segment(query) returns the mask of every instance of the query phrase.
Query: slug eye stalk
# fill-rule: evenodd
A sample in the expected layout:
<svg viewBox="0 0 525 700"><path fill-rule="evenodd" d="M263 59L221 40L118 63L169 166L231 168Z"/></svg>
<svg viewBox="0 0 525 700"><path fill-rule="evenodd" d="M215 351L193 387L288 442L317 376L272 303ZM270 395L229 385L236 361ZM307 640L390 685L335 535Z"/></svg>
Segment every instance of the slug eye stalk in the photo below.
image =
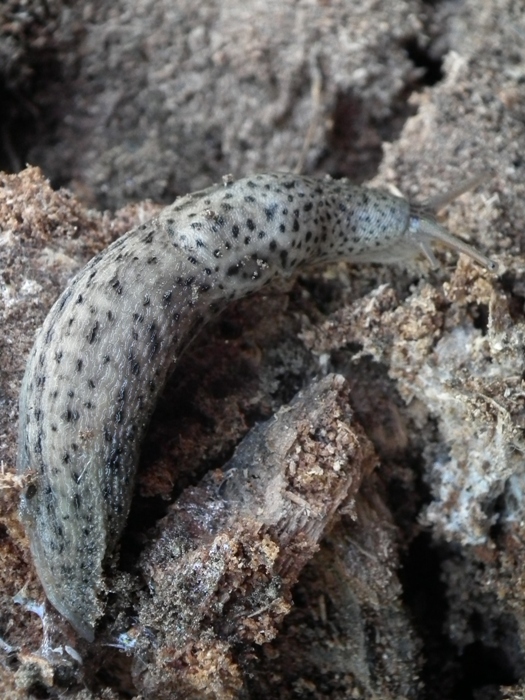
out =
<svg viewBox="0 0 525 700"><path fill-rule="evenodd" d="M465 254L482 266L493 273L497 272L498 267L497 263L457 237L448 232L446 228L437 222L435 215L452 201L464 193L476 187L490 177L490 173L484 172L476 175L457 186L418 205L410 205L410 232L434 269L439 266L430 246L431 243L437 241L452 249Z"/></svg>

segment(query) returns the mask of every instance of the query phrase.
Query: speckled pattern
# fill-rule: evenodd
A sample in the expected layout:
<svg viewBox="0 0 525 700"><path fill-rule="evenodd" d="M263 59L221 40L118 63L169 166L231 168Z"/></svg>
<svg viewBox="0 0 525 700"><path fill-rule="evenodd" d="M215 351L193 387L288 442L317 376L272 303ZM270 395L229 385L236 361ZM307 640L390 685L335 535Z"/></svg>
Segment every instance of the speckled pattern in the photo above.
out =
<svg viewBox="0 0 525 700"><path fill-rule="evenodd" d="M119 538L127 519L142 436L170 369L200 327L231 300L253 292L277 275L289 276L301 265L341 259L352 261L388 261L418 254L415 230L419 221L411 212L409 202L379 191L353 186L344 181L306 178L285 173L262 175L222 184L181 198L153 220L134 229L93 259L74 279L54 305L38 335L27 365L20 398L19 471L33 476L22 497L21 514L30 538L35 564L49 600L86 639L93 639L95 623L104 611L99 596L104 590L103 563Z"/></svg>

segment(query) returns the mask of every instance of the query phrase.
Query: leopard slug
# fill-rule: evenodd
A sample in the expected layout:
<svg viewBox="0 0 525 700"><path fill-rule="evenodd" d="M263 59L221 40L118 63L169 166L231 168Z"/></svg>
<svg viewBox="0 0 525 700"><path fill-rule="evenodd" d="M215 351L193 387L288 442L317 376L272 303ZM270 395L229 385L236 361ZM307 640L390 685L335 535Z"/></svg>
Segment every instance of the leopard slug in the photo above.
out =
<svg viewBox="0 0 525 700"><path fill-rule="evenodd" d="M492 271L496 264L451 235L435 219L430 211L412 206L405 199L377 190L351 185L346 180L318 179L276 172L231 180L179 199L152 220L133 229L95 257L77 274L52 308L35 340L21 388L18 471L31 477L21 496L20 514L29 537L35 566L49 600L85 639L93 640L96 623L103 613L104 564L116 545L128 517L141 441L158 396L171 369L200 327L232 300L254 292L276 276L289 276L301 266L339 260L355 262L389 262L409 258L422 251L435 263L429 244L438 241L466 254Z"/></svg>

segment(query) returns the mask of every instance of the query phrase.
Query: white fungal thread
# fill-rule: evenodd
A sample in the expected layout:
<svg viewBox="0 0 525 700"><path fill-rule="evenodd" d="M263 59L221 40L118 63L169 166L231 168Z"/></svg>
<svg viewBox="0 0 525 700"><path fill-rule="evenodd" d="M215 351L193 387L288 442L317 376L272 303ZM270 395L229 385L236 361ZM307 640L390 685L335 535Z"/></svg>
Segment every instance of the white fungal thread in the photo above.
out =
<svg viewBox="0 0 525 700"><path fill-rule="evenodd" d="M350 185L346 180L317 179L282 173L260 175L224 183L179 199L150 222L137 227L100 253L76 276L52 308L36 338L21 388L18 471L33 475L21 498L21 515L29 536L34 562L48 598L83 637L93 640L95 624L105 610L99 596L104 590L103 564L119 539L129 511L140 444L157 399L174 362L201 326L231 301L253 292L278 275L289 276L302 265L345 259L352 262L389 262L414 257L421 249L435 265L430 246L436 240L465 253L492 271L496 264L451 235L436 222L431 212L412 207L406 200L381 191Z"/></svg>

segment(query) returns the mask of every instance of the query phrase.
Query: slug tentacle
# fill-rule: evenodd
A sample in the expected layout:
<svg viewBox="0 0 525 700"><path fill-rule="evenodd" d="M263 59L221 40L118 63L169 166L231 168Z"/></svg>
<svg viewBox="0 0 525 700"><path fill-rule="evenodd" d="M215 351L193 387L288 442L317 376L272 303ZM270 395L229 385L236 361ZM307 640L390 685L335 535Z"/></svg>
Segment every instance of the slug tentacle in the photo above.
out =
<svg viewBox="0 0 525 700"><path fill-rule="evenodd" d="M411 204L410 209L411 216L410 225L410 230L421 249L434 269L440 267L430 247L430 243L437 241L450 248L466 255L488 270L495 273L498 267L495 262L452 234L443 226L436 221L435 215L451 202L489 179L491 173L487 171L482 171L446 191L431 198L420 204Z"/></svg>
<svg viewBox="0 0 525 700"><path fill-rule="evenodd" d="M403 198L339 181L276 173L229 181L179 199L151 221L134 229L100 253L75 277L52 308L36 338L21 388L18 471L35 475L22 495L20 512L29 536L35 565L49 600L86 639L93 639L96 622L103 613L104 565L118 542L129 511L140 444L158 396L177 359L203 324L232 300L252 293L276 276L289 276L302 266L337 260L383 262L407 259L422 250L435 262L429 246L436 240L465 253L490 270L496 268L490 260L449 234L428 212L413 207Z"/></svg>
<svg viewBox="0 0 525 700"><path fill-rule="evenodd" d="M449 233L446 228L437 222L432 214L424 210L417 206L411 206L411 212L410 231L413 236L415 242L417 242L435 270L439 265L430 247L430 243L435 242L439 242L448 247L470 257L480 265L492 272L497 272L497 263L481 253L465 242Z"/></svg>
<svg viewBox="0 0 525 700"><path fill-rule="evenodd" d="M421 209L435 214L439 213L442 209L463 194L474 189L491 178L493 174L490 170L485 170L476 173L471 177L458 183L454 186L442 193L437 194L421 203Z"/></svg>

